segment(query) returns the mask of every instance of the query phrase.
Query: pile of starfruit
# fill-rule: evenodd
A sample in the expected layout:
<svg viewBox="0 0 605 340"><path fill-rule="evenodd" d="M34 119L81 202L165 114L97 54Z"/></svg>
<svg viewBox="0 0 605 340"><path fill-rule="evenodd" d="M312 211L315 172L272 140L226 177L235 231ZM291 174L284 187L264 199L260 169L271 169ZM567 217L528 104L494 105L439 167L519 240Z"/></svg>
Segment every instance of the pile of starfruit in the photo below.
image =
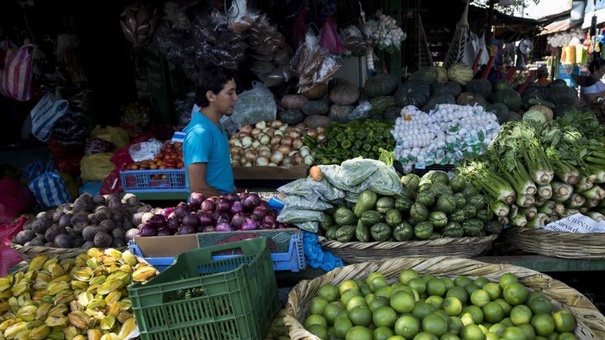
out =
<svg viewBox="0 0 605 340"><path fill-rule="evenodd" d="M128 296L127 287L134 282L145 282L158 274L157 270L146 262L140 260L128 251L122 252L113 248L104 249L92 248L74 258L61 260L43 255L33 258L26 268L13 274L0 278L0 340L5 339L49 339L53 340L72 339L76 340L97 339L105 340L124 339L136 328L131 302Z"/></svg>

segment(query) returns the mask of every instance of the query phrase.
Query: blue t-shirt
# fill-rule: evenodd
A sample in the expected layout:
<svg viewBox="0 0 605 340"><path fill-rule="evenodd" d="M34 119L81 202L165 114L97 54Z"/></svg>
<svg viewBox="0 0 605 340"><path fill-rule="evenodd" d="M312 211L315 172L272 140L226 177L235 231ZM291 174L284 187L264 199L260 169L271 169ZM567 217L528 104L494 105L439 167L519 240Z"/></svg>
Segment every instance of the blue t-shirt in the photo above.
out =
<svg viewBox="0 0 605 340"><path fill-rule="evenodd" d="M184 131L186 135L183 144L183 149L184 167L187 170L189 165L195 163L207 163L206 182L210 186L222 194L234 192L234 182L227 136L222 125L220 129L204 115L199 112L194 112L190 123L185 127ZM188 170L186 172L186 184L189 188Z"/></svg>

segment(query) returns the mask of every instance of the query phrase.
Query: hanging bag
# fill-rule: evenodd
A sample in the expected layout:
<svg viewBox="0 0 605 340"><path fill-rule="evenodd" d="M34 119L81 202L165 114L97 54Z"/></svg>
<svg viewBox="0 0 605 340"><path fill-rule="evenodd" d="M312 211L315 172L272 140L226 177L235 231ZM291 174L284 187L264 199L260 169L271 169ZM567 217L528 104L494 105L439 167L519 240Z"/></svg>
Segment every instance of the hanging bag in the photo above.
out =
<svg viewBox="0 0 605 340"><path fill-rule="evenodd" d="M51 135L54 124L60 118L68 111L69 106L67 101L51 93L46 93L31 111L32 127L32 134L39 140L43 142L47 142Z"/></svg>
<svg viewBox="0 0 605 340"><path fill-rule="evenodd" d="M33 62L36 45L32 44L26 44L16 49L7 39L2 44L4 58L4 66L0 73L0 94L6 97L19 101L27 101L31 99L31 87L33 72Z"/></svg>
<svg viewBox="0 0 605 340"><path fill-rule="evenodd" d="M64 180L57 170L52 171L47 171L28 183L28 187L33 194L39 206L44 209L53 208L65 203L69 203L72 201L66 184Z"/></svg>

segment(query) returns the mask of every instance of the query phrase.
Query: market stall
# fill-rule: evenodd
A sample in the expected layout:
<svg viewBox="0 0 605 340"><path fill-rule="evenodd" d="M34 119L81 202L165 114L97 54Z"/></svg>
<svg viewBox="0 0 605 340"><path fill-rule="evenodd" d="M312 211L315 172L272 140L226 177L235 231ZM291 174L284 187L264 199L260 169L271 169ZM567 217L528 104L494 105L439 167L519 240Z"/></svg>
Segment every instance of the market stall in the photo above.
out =
<svg viewBox="0 0 605 340"><path fill-rule="evenodd" d="M119 20L124 38L136 48L154 46L157 58L183 71L192 83L206 63L220 64L254 78L241 92L232 116L224 119L235 181L256 181L231 193L208 197L187 189L183 161L183 127L197 109L189 95L183 97L175 124L156 124L151 113L159 104L133 102L126 106L119 125L94 126L88 133L84 116L71 113L72 101L46 93L31 116L48 114L45 104L61 112L40 134L57 158L52 165L34 163L27 168L27 184L37 209L2 227L1 269L0 288L0 333L4 338L141 339L193 338L226 339L375 339L521 339L525 338L598 339L605 337L605 318L592 301L574 288L545 274L558 271L602 271L605 267L605 250L600 222L605 221L605 130L591 110L581 105L577 90L560 79L544 85L516 77L515 69L505 72L492 67L498 51L482 66L480 52L468 62L466 44L469 23L467 2L449 40L443 64L428 62L404 77L389 71L390 57L402 50L408 34L394 17L364 2L354 9L354 24L341 24L322 11L321 30L304 29L296 36L286 34L267 14L243 1L233 1L231 9L167 3L160 9L128 5ZM364 77L343 77L337 72L346 58L363 61ZM68 174L81 181L80 191L68 186ZM307 7L296 12L304 22Z"/></svg>

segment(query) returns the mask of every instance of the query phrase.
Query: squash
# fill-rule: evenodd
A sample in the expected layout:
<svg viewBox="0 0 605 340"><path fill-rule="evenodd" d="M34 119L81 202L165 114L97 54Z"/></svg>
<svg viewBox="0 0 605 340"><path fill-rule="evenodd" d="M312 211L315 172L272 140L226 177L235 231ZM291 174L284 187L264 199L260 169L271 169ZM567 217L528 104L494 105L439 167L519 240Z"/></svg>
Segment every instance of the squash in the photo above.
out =
<svg viewBox="0 0 605 340"><path fill-rule="evenodd" d="M306 117L304 121L305 125L310 128L327 127L329 126L332 121L332 119L327 116L323 115L314 114Z"/></svg>
<svg viewBox="0 0 605 340"><path fill-rule="evenodd" d="M305 117L305 114L300 110L282 110L277 113L277 119L286 124L291 125L295 125L300 123L304 121Z"/></svg>
<svg viewBox="0 0 605 340"><path fill-rule="evenodd" d="M369 103L370 103L371 107L370 112L369 110L368 115L382 114L388 109L395 106L394 96L380 96L370 99Z"/></svg>
<svg viewBox="0 0 605 340"><path fill-rule="evenodd" d="M495 114L498 120L499 124L503 124L509 120L509 109L502 103L493 103L495 104L490 104L488 105L486 110Z"/></svg>
<svg viewBox="0 0 605 340"><path fill-rule="evenodd" d="M437 105L442 104L455 104L456 100L455 101L455 97L450 94L443 94L439 95L433 96L428 100L427 104L424 105L421 110L428 113L430 111L434 109Z"/></svg>
<svg viewBox="0 0 605 340"><path fill-rule="evenodd" d="M396 106L395 107L391 107L387 109L384 113L384 120L388 121L392 121L394 122L397 118L401 117L401 108L400 108Z"/></svg>
<svg viewBox="0 0 605 340"><path fill-rule="evenodd" d="M456 63L451 65L448 71L448 79L457 83L464 86L471 80L472 80L474 75L472 69L467 65L463 63Z"/></svg>
<svg viewBox="0 0 605 340"><path fill-rule="evenodd" d="M472 105L470 106L478 105L484 107L488 104L485 98L478 94L468 92L464 92L458 96L456 102L456 104L461 105Z"/></svg>
<svg viewBox="0 0 605 340"><path fill-rule="evenodd" d="M329 103L326 99L322 99L320 100L309 100L302 106L301 110L308 116L317 114L320 115L326 115L329 110Z"/></svg>
<svg viewBox="0 0 605 340"><path fill-rule="evenodd" d="M567 105L574 106L579 100L578 94L577 90L571 87L567 86L555 86L553 87L549 87L547 91L546 97L545 99L557 105Z"/></svg>
<svg viewBox="0 0 605 340"><path fill-rule="evenodd" d="M281 102L282 107L288 110L300 110L303 106L308 100L305 96L302 95L290 94L282 97Z"/></svg>
<svg viewBox="0 0 605 340"><path fill-rule="evenodd" d="M427 66L429 67L424 67L411 74L411 75L408 80L417 80L424 81L430 84L436 83L438 79L438 72L436 68L431 66Z"/></svg>
<svg viewBox="0 0 605 340"><path fill-rule="evenodd" d="M513 88L512 84L507 80L505 79L496 79L493 83L492 88L494 92L500 90L512 90Z"/></svg>
<svg viewBox="0 0 605 340"><path fill-rule="evenodd" d="M313 100L322 98L326 95L328 91L328 87L327 83L321 83L319 84L307 91L302 94L309 99Z"/></svg>
<svg viewBox="0 0 605 340"><path fill-rule="evenodd" d="M484 98L487 98L492 92L492 84L489 80L485 79L473 79L467 83L466 86L466 92L475 93L480 95Z"/></svg>
<svg viewBox="0 0 605 340"><path fill-rule="evenodd" d="M507 89L503 90L498 90L494 92L491 96L491 103L502 103L506 105L510 111L518 111L521 107L522 103L522 99L520 95L515 91L511 89Z"/></svg>
<svg viewBox="0 0 605 340"><path fill-rule="evenodd" d="M436 81L438 83L443 83L449 81L447 69L445 67L441 66L436 66L435 69L437 74Z"/></svg>
<svg viewBox="0 0 605 340"><path fill-rule="evenodd" d="M459 96L462 92L462 88L459 83L453 82L447 82L443 83L439 83L433 84L431 86L431 96L435 96L443 94L449 94L455 97Z"/></svg>
<svg viewBox="0 0 605 340"><path fill-rule="evenodd" d="M345 84L351 84L351 82L346 79L338 77L331 79L328 83L328 89L329 91L336 87L337 86Z"/></svg>
<svg viewBox="0 0 605 340"><path fill-rule="evenodd" d="M342 84L335 87L330 91L329 96L330 100L337 105L350 105L354 103L358 100L360 95L360 91L357 86L350 83Z"/></svg>
<svg viewBox="0 0 605 340"><path fill-rule="evenodd" d="M350 121L350 114L351 114L355 107L351 105L339 105L333 104L330 106L330 110L328 114L328 117L334 121L341 122L346 122Z"/></svg>
<svg viewBox="0 0 605 340"><path fill-rule="evenodd" d="M549 121L553 119L553 110L550 108L546 106L542 105L535 105L531 107L526 111L538 111L543 113L544 115Z"/></svg>
<svg viewBox="0 0 605 340"><path fill-rule="evenodd" d="M413 105L417 107L421 107L426 104L430 96L430 84L427 82L419 80L408 80L408 81L400 85L394 96L395 104L401 108L405 107L409 105Z"/></svg>
<svg viewBox="0 0 605 340"><path fill-rule="evenodd" d="M375 97L393 95L399 86L400 82L394 75L387 73L379 73L366 80L364 87L364 91L369 98L373 98Z"/></svg>

